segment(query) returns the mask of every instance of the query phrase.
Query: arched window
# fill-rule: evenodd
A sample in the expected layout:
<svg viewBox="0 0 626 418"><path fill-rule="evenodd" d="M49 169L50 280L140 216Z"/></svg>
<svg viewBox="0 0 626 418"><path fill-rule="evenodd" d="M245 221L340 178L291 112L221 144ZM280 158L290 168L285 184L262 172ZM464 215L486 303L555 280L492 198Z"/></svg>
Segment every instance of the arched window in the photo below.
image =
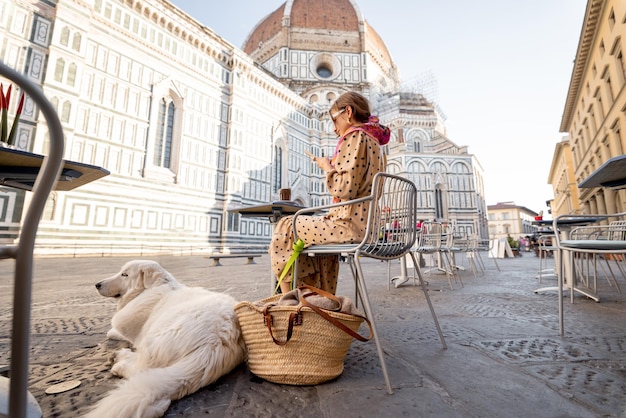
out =
<svg viewBox="0 0 626 418"><path fill-rule="evenodd" d="M76 64L72 63L68 66L67 83L69 86L74 87L75 85L77 68Z"/></svg>
<svg viewBox="0 0 626 418"><path fill-rule="evenodd" d="M172 140L174 125L174 120L176 108L171 98L163 98L160 103L158 118L156 137L154 147L154 165L166 168L170 168L171 160Z"/></svg>
<svg viewBox="0 0 626 418"><path fill-rule="evenodd" d="M436 219L445 219L445 213L444 206L443 193L439 185L438 185L435 190L435 213Z"/></svg>
<svg viewBox="0 0 626 418"><path fill-rule="evenodd" d="M53 107L58 114L58 110L59 99L56 97L52 97L50 100L50 102Z"/></svg>
<svg viewBox="0 0 626 418"><path fill-rule="evenodd" d="M72 44L72 49L74 49L76 51L80 51L80 49L82 37L80 33L75 33L73 37Z"/></svg>
<svg viewBox="0 0 626 418"><path fill-rule="evenodd" d="M389 164L387 167L387 168L386 172L390 174L400 174L401 171L399 166L395 164Z"/></svg>
<svg viewBox="0 0 626 418"><path fill-rule="evenodd" d="M445 164L439 161L436 161L432 163L431 167L434 185L435 215L437 219L447 219L448 210L447 201L448 190L446 180L447 170Z"/></svg>
<svg viewBox="0 0 626 418"><path fill-rule="evenodd" d="M60 58L56 61L55 69L54 78L55 81L62 82L63 80L63 76L65 67L65 63L64 59Z"/></svg>
<svg viewBox="0 0 626 418"><path fill-rule="evenodd" d="M68 123L70 119L71 109L71 103L68 101L64 101L62 109L61 116L60 118L62 122Z"/></svg>
<svg viewBox="0 0 626 418"><path fill-rule="evenodd" d="M274 148L273 175L273 179L272 190L275 194L281 187L282 181L282 176L283 170L282 172L283 158L283 151L281 147L275 144Z"/></svg>
<svg viewBox="0 0 626 418"><path fill-rule="evenodd" d="M61 30L60 40L60 44L64 46L67 46L69 42L69 37L70 33L69 28L65 27Z"/></svg>

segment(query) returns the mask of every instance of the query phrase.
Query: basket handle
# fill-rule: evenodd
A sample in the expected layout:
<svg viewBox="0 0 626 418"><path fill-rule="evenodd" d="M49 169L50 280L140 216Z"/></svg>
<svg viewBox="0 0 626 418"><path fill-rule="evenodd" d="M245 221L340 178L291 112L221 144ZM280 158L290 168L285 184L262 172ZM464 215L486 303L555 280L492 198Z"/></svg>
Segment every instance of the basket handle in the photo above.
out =
<svg viewBox="0 0 626 418"><path fill-rule="evenodd" d="M300 302L295 312L290 313L288 323L287 333L285 341L278 340L274 335L272 329L273 318L270 313L269 309L276 304L269 304L264 307L263 312L264 322L274 343L281 346L286 345L291 338L293 333L293 326L302 325L303 320L301 308L305 306L311 309L323 318L352 337L363 342L371 340L373 336L372 327L371 323L367 317L359 315L350 314L363 319L367 324L369 328L369 336L365 337L354 331L336 319L332 317L323 309L313 304L306 300L307 296L317 295L325 297L337 302L339 307L337 311L341 310L342 304L341 300L333 294L311 286L303 284L298 288L311 290L311 292L301 297Z"/></svg>
<svg viewBox="0 0 626 418"><path fill-rule="evenodd" d="M285 341L280 341L273 335L272 328L273 317L271 315L269 311L269 307L276 305L266 305L263 311L264 322L274 343L281 346L286 344L291 338L293 333L293 329L294 325L302 325L302 314L300 311L300 307L298 307L297 311L290 314L288 322L287 336Z"/></svg>
<svg viewBox="0 0 626 418"><path fill-rule="evenodd" d="M325 310L311 303L306 300L307 297L315 294L326 297L338 303L341 310L341 300L331 293L306 285L301 285L300 288L306 288L312 291L308 294L301 297L300 302L301 306L309 307L326 320L349 335L358 340L363 342L371 340L373 336L372 330L372 326L368 318L364 316L351 314L351 315L362 318L367 324L369 328L369 336L367 337L362 336L345 325L341 322L327 314ZM288 332L288 337L290 338L289 332L292 330L292 319L290 315L290 320Z"/></svg>
<svg viewBox="0 0 626 418"><path fill-rule="evenodd" d="M303 298L315 295L322 296L331 300L337 303L338 307L337 309L328 309L326 310L337 311L337 312L341 311L342 305L342 301L336 295L321 289L306 284L302 284L298 286L300 290L307 289L312 293L305 294L301 292L302 297L299 302L303 302Z"/></svg>

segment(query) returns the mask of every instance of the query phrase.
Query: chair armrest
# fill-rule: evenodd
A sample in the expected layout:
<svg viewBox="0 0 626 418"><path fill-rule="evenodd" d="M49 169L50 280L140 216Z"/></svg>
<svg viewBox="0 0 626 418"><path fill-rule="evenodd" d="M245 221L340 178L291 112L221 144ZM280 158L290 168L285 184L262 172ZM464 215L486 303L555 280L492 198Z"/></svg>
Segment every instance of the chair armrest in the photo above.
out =
<svg viewBox="0 0 626 418"><path fill-rule="evenodd" d="M619 212L621 213L607 214L565 214L557 216L553 220L553 229L558 232L559 226L559 221L566 219L572 219L584 221L589 219L590 223L601 221L604 221L611 218L622 218L626 217L626 212ZM559 233L555 234L556 241L556 245L558 248L561 244L561 238ZM573 231L579 228L592 228L589 226L581 226L571 229ZM598 228L604 226L610 226L608 225L599 225Z"/></svg>

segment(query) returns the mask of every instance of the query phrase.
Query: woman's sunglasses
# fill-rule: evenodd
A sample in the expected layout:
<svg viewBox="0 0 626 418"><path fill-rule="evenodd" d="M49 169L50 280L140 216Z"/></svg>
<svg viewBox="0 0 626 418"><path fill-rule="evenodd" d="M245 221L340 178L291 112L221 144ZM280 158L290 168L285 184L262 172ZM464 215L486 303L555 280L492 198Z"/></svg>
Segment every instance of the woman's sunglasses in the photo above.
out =
<svg viewBox="0 0 626 418"><path fill-rule="evenodd" d="M347 109L344 107L342 108L336 112L335 113L331 113L330 116L333 122L335 122L337 117L345 111Z"/></svg>

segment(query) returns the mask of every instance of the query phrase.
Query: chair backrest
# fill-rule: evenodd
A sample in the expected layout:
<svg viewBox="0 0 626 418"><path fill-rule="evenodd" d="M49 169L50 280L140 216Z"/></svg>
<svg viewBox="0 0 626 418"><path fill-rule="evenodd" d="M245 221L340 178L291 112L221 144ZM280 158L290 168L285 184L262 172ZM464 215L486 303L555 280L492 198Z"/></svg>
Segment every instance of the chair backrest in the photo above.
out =
<svg viewBox="0 0 626 418"><path fill-rule="evenodd" d="M417 236L416 224L418 220L416 212L417 192L415 184L409 180L398 176L386 173L378 173L374 177L366 235L359 252L374 258L385 259L394 259L406 254L414 244Z"/></svg>
<svg viewBox="0 0 626 418"><path fill-rule="evenodd" d="M424 221L418 236L417 251L437 251L441 249L443 242L443 226L440 222L432 221Z"/></svg>
<svg viewBox="0 0 626 418"><path fill-rule="evenodd" d="M626 240L626 221L613 221L609 223L608 234L608 240Z"/></svg>
<svg viewBox="0 0 626 418"><path fill-rule="evenodd" d="M452 223L444 223L442 226L442 247L446 249L451 250L454 246L455 242L456 226Z"/></svg>

